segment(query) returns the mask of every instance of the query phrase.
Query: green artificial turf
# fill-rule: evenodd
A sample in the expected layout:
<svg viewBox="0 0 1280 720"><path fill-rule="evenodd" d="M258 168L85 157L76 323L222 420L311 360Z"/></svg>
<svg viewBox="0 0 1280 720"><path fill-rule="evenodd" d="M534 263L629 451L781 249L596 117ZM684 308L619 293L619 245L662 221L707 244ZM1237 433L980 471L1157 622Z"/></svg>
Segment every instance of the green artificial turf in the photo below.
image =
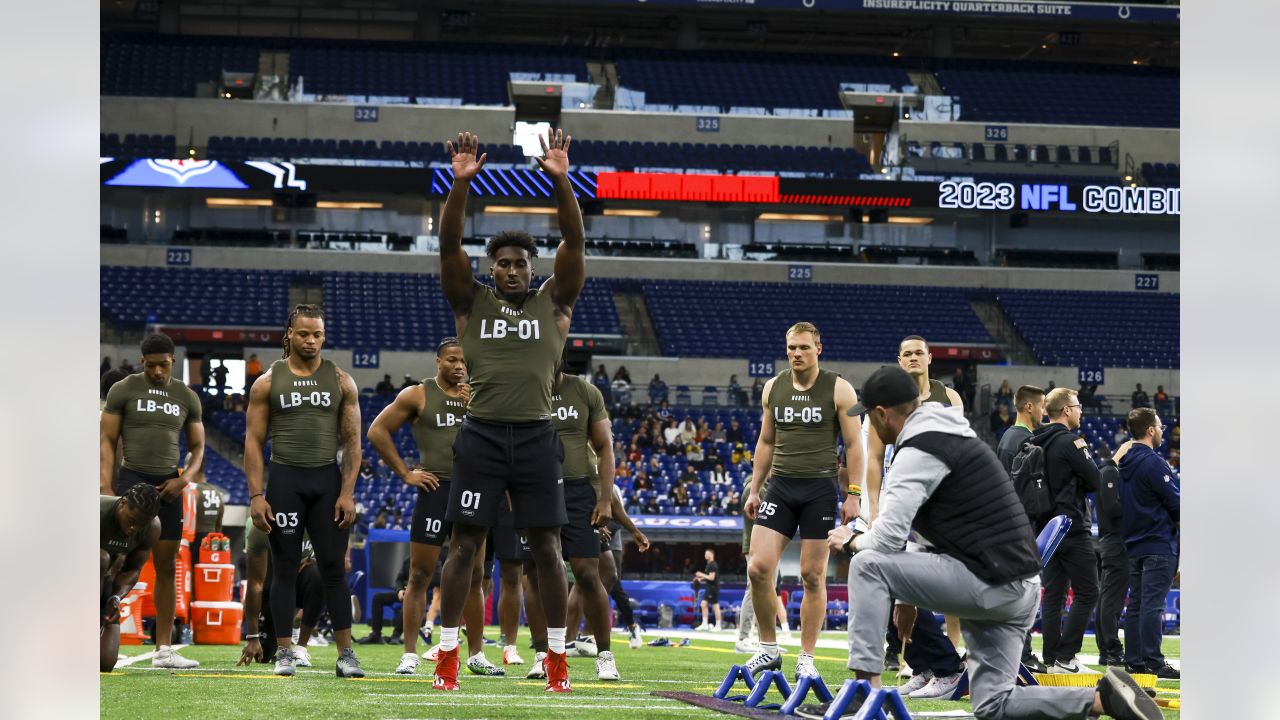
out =
<svg viewBox="0 0 1280 720"><path fill-rule="evenodd" d="M485 679L462 671L460 692L446 693L431 690L431 663L424 660L416 676L398 676L393 673L403 649L396 645L357 646L357 653L368 676L362 680L344 680L334 677L335 646L310 648L314 668L300 670L295 678L274 678L269 665L235 667L241 649L237 646L193 646L182 649L182 655L202 662L199 668L187 671L152 670L148 660L101 676L101 717L130 719L199 717L220 720L278 718L512 718L708 718L729 716L651 695L656 690L682 690L711 695L732 664L746 662L748 656L733 652L734 632L694 636L691 647L628 647L625 636L614 635L613 646L622 681L609 684L596 679L593 658L570 658L571 694L545 693L542 681L523 679L533 657L526 632L522 632L520 650L527 664L507 667L510 677ZM843 650L818 648L815 664L834 692L848 676ZM907 700L908 710L970 710L969 702ZM794 644L784 656L784 671L792 676L796 650ZM1163 650L1169 657L1178 658L1179 641L1166 639ZM124 646L122 653L135 656L153 650L153 646ZM500 648L490 645L485 651L491 662L500 663ZM1091 636L1081 653L1097 654ZM844 639L843 632L826 632L823 638ZM660 630L646 632L645 642L660 636ZM895 685L896 676L885 674L885 686ZM1165 710L1166 718L1179 718L1178 711ZM357 625L356 636L361 637L367 629ZM497 628L489 628L488 637L497 637ZM1177 688L1179 684L1162 682L1161 687Z"/></svg>

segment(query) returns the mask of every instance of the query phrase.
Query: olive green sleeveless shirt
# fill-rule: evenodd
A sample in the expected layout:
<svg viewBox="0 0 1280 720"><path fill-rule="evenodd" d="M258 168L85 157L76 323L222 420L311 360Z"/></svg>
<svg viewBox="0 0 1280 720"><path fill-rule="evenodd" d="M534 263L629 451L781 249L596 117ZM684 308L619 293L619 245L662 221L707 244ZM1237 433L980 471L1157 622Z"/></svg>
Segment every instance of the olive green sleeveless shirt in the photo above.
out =
<svg viewBox="0 0 1280 720"><path fill-rule="evenodd" d="M609 419L600 390L590 383L575 375L564 375L562 380L554 388L552 422L558 433L565 450L562 468L564 478L575 478L588 477L598 500L600 496L600 480L598 474L598 457L590 441L590 428L593 423Z"/></svg>
<svg viewBox="0 0 1280 720"><path fill-rule="evenodd" d="M271 461L296 467L311 468L331 465L336 462L340 407L343 400L336 364L325 358L313 375L304 377L296 375L291 371L286 359L279 359L271 366L270 399L270 423Z"/></svg>
<svg viewBox="0 0 1280 720"><path fill-rule="evenodd" d="M138 547L146 532L147 527L131 536L126 536L120 527L115 516L116 505L123 498L112 496L100 496L100 549L108 552L112 562L119 556L128 554Z"/></svg>
<svg viewBox="0 0 1280 720"><path fill-rule="evenodd" d="M529 422L548 419L551 414L551 398L556 366L565 344L555 321L555 311L549 292L542 289L530 292L519 307L502 299L493 288L479 283L469 320L460 340L466 360L472 392L468 413L479 419L494 422Z"/></svg>
<svg viewBox="0 0 1280 720"><path fill-rule="evenodd" d="M172 378L164 388L154 387L142 372L125 377L109 389L104 412L121 416L121 435L123 447L123 467L141 473L153 475L174 475L180 462L179 435L187 423L201 421L201 406L199 397L179 380Z"/></svg>
<svg viewBox="0 0 1280 720"><path fill-rule="evenodd" d="M837 439L840 429L834 396L837 373L819 368L817 380L808 390L797 390L793 385L792 370L788 368L777 375L771 388L769 402L775 427L774 453L772 471L775 476L791 478L832 478L838 475Z"/></svg>
<svg viewBox="0 0 1280 720"><path fill-rule="evenodd" d="M441 481L450 481L453 462L452 446L465 414L465 407L461 399L449 396L437 383L435 376L421 379L425 395L425 403L421 413L410 427L419 451L419 462L423 469L433 474Z"/></svg>

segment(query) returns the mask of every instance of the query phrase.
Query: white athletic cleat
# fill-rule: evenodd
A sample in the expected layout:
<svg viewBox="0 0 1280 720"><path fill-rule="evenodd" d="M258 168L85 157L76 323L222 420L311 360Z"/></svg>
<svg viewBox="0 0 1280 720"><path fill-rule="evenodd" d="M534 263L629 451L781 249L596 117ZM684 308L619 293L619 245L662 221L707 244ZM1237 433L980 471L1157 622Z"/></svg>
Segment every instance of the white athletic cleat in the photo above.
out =
<svg viewBox="0 0 1280 720"><path fill-rule="evenodd" d="M404 653L401 658L400 662L395 671L396 674L407 675L415 674L420 662L417 653Z"/></svg>
<svg viewBox="0 0 1280 720"><path fill-rule="evenodd" d="M273 673L278 676L294 676L296 672L295 667L293 648L280 648L276 654L276 660Z"/></svg>
<svg viewBox="0 0 1280 720"><path fill-rule="evenodd" d="M502 660L503 665L521 665L525 662L518 652L516 646L512 645L506 645L503 651Z"/></svg>
<svg viewBox="0 0 1280 720"><path fill-rule="evenodd" d="M629 639L628 643L631 649L639 649L642 645L642 632L637 625L633 625L628 631Z"/></svg>
<svg viewBox="0 0 1280 720"><path fill-rule="evenodd" d="M942 700L949 699L959 685L964 673L956 673L946 677L936 676L932 677L924 687L908 694L912 699L923 699Z"/></svg>
<svg viewBox="0 0 1280 720"><path fill-rule="evenodd" d="M596 666L598 679L604 681L619 681L620 677L612 651L601 651L596 658Z"/></svg>
<svg viewBox="0 0 1280 720"><path fill-rule="evenodd" d="M907 678L912 677L914 672L906 662L902 662L897 674L899 678Z"/></svg>
<svg viewBox="0 0 1280 720"><path fill-rule="evenodd" d="M364 678L365 674L352 648L347 648L340 651L340 654L335 666L335 673L338 678Z"/></svg>
<svg viewBox="0 0 1280 720"><path fill-rule="evenodd" d="M573 650L571 656L578 657L596 657L598 653L598 648L593 636L584 636L580 635L575 640Z"/></svg>
<svg viewBox="0 0 1280 720"><path fill-rule="evenodd" d="M546 679L545 660L547 652L538 651L535 656L534 662L532 668L526 676L527 679Z"/></svg>
<svg viewBox="0 0 1280 720"><path fill-rule="evenodd" d="M294 646L294 651L295 659L294 663L296 667L308 668L312 667L311 659L309 655L309 651L304 647L300 646Z"/></svg>
<svg viewBox="0 0 1280 720"><path fill-rule="evenodd" d="M1055 661L1049 668L1049 674L1101 674L1096 671L1079 662L1078 656L1074 656L1068 661Z"/></svg>
<svg viewBox="0 0 1280 720"><path fill-rule="evenodd" d="M735 643L735 652L749 654L753 655L761 650L760 644L749 637L748 638L740 639Z"/></svg>
<svg viewBox="0 0 1280 720"><path fill-rule="evenodd" d="M331 643L318 633L313 633L309 639L308 638L307 646L316 647L327 647Z"/></svg>
<svg viewBox="0 0 1280 720"><path fill-rule="evenodd" d="M199 667L200 663L194 660L183 657L175 650L171 647L166 645L158 648L152 660L152 667L158 668L177 669L190 669Z"/></svg>
<svg viewBox="0 0 1280 720"><path fill-rule="evenodd" d="M908 682L898 687L899 696L906 697L926 687L933 678L932 672L927 670L913 676Z"/></svg>
<svg viewBox="0 0 1280 720"><path fill-rule="evenodd" d="M704 622L693 628L694 631L705 631L711 628L711 624Z"/></svg>
<svg viewBox="0 0 1280 720"><path fill-rule="evenodd" d="M479 652L467 659L467 667L470 672L477 675L490 677L505 676L505 670L497 667L490 662L483 654L483 652Z"/></svg>
<svg viewBox="0 0 1280 720"><path fill-rule="evenodd" d="M746 665L746 670L748 670L753 678L757 678L762 671L769 670L781 670L782 664L780 654L776 656L771 656L762 649Z"/></svg>
<svg viewBox="0 0 1280 720"><path fill-rule="evenodd" d="M422 658L431 662L438 662L438 660L440 649L440 645L436 644L427 651L422 654Z"/></svg>
<svg viewBox="0 0 1280 720"><path fill-rule="evenodd" d="M796 670L796 677L797 681L802 677L821 677L814 665L813 658L811 655L800 654L797 659Z"/></svg>

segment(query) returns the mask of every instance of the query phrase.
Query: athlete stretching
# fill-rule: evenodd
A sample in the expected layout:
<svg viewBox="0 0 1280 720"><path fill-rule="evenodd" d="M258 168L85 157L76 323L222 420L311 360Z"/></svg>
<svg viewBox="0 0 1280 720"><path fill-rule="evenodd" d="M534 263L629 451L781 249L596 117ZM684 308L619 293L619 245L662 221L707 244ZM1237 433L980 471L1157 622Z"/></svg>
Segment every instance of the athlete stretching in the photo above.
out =
<svg viewBox="0 0 1280 720"><path fill-rule="evenodd" d="M441 286L452 308L470 376L472 397L454 445L453 479L446 519L454 522L450 551L443 569L441 646L433 687L442 690L458 690L458 630L472 564L489 527L496 524L499 504L510 498L515 525L530 541L544 611L556 626L548 628L547 691L570 691L565 648L567 585L562 561L559 528L566 522L565 495L561 465L564 450L552 422L552 388L573 311L585 279L584 233L581 213L568 177L570 138L558 130L540 141L545 155L537 160L555 190L562 241L554 259L554 274L536 290L529 290L537 248L531 236L517 232L500 233L487 244L493 288L477 281L462 245L467 191L487 158L477 154L478 138L470 133L458 134L457 145L449 143L454 179L440 222Z"/></svg>
<svg viewBox="0 0 1280 720"><path fill-rule="evenodd" d="M774 581L779 557L798 529L801 537L800 566L804 592L801 608L801 650L796 663L796 676L819 676L812 659L826 612L826 570L829 551L822 540L835 525L840 498L837 438L843 438L846 466L860 470L863 462L860 421L845 412L858 402L853 387L836 373L819 368L818 359L822 350L820 335L815 325L802 321L792 326L785 335L789 367L765 384L762 403L763 412L754 465L751 490L744 506L744 515L754 520L747 573L759 627L761 649L746 666L754 675L765 669L781 669L781 660L774 627ZM767 498L761 498L759 489L772 472Z"/></svg>
<svg viewBox="0 0 1280 720"><path fill-rule="evenodd" d="M452 445L463 418L470 390L466 383L466 370L461 347L455 337L446 337L437 346L435 375L401 391L393 402L382 410L369 427L368 439L390 469L418 491L410 529L410 570L403 600L403 632L404 652L396 670L397 674L413 674L419 663L416 645L427 603L427 588L431 583L441 548L451 529L451 524L445 518L453 463ZM467 666L474 674L501 675L506 674L488 662L483 653L483 597L478 583L473 582L466 610L470 657ZM401 458L393 439L394 434L406 423L410 425L419 453L419 463L411 467Z"/></svg>
<svg viewBox="0 0 1280 720"><path fill-rule="evenodd" d="M120 603L137 581L139 574L161 533L161 523L156 516L162 505L160 494L152 485L140 483L131 487L122 497L100 496L100 562L102 581L100 603L100 672L111 672L117 662L120 638Z"/></svg>
<svg viewBox="0 0 1280 720"><path fill-rule="evenodd" d="M270 609L277 637L275 675L295 675L295 658L291 634L296 603L294 568L300 567L304 530L310 537L318 563L339 655L335 668L338 677L364 677L364 673L351 647L351 601L345 578L345 561L350 530L356 516L354 489L361 457L359 391L352 377L320 354L326 334L323 312L317 305L298 304L290 315L283 340L284 356L252 384L247 415L244 462L253 525L268 533L272 566L270 596ZM269 427L271 446L270 478L264 478L263 449ZM341 445L341 468L336 462Z"/></svg>

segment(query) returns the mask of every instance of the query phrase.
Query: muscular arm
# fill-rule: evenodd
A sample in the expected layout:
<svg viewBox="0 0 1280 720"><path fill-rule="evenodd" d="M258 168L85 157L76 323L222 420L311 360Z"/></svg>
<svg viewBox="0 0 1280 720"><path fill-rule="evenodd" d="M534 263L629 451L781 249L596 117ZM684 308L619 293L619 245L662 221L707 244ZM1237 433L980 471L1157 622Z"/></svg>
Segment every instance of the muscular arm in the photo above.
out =
<svg viewBox="0 0 1280 720"><path fill-rule="evenodd" d="M597 455L597 470L601 491L593 515L593 526L599 526L607 523L611 517L613 493L605 490L613 487L615 476L615 458L613 452L613 440L610 421L606 418L592 423L589 428L589 439L593 448Z"/></svg>
<svg viewBox="0 0 1280 720"><path fill-rule="evenodd" d="M768 401L775 378L766 382L762 397L762 412L761 427L756 446L754 457L750 492L748 498L748 504L753 497L758 500L760 491L764 481L769 475L771 470L776 433L776 429ZM754 506L749 516L754 519L755 511Z"/></svg>
<svg viewBox="0 0 1280 720"><path fill-rule="evenodd" d="M272 372L269 370L256 380L251 388L246 417L245 450L243 462L247 486L252 503L253 497L264 493L264 470L263 447L266 440L270 414L269 399Z"/></svg>
<svg viewBox="0 0 1280 720"><path fill-rule="evenodd" d="M140 571L147 561L153 547L158 540L161 530L159 518L153 518L151 523L143 532L145 536L141 543L126 558L121 568L113 578L113 594L120 598L126 596L137 582Z"/></svg>
<svg viewBox="0 0 1280 720"><path fill-rule="evenodd" d="M454 174L454 179L442 212L439 237L441 261L441 281L442 289L455 314L458 334L462 334L475 297L476 284L469 259L462 247L467 197L471 181L487 159L487 154L477 158L478 138L470 133L459 133L456 145L451 141L446 144L451 155Z"/></svg>
<svg viewBox="0 0 1280 720"><path fill-rule="evenodd" d="M114 495L113 484L117 466L117 448L122 422L122 416L104 411L100 415L100 495Z"/></svg>
<svg viewBox="0 0 1280 720"><path fill-rule="evenodd" d="M367 434L368 439L385 464L402 479L407 478L410 471L408 466L400 455L394 443L393 436L405 423L411 422L419 416L425 401L425 391L422 385L416 385L400 391L395 400L383 409L372 422Z"/></svg>
<svg viewBox="0 0 1280 720"><path fill-rule="evenodd" d="M557 202L557 217L562 240L558 247L554 263L554 275L548 281L549 289L558 314L564 318L566 324L585 281L585 234L581 211L568 176L569 161L568 152L572 137L564 135L562 130L548 133L547 139L539 138L545 156L536 160L552 182Z"/></svg>
<svg viewBox="0 0 1280 720"><path fill-rule="evenodd" d="M205 442L205 432L203 424L200 418L196 416L185 425L188 453L187 460L183 470L183 477L193 481L198 478L203 468L203 461Z"/></svg>
<svg viewBox="0 0 1280 720"><path fill-rule="evenodd" d="M355 485L360 465L362 451L360 439L361 426L358 388L353 378L347 373L339 370L339 380L342 390L343 398L340 410L339 431L339 445L342 451L341 476L342 474L341 496L354 496Z"/></svg>
<svg viewBox="0 0 1280 720"><path fill-rule="evenodd" d="M865 476L861 421L859 417L851 417L846 412L857 403L857 396L851 384L842 379L837 379L835 391L836 410L845 451L846 478L860 478ZM843 501L842 522L849 522L856 518L860 509L861 497L847 495Z"/></svg>
<svg viewBox="0 0 1280 720"><path fill-rule="evenodd" d="M879 513L879 508L885 452L886 448L873 427L868 434L868 441L865 465L864 497L868 498L870 511L870 522L874 523Z"/></svg>
<svg viewBox="0 0 1280 720"><path fill-rule="evenodd" d="M246 553L245 557L246 579L246 594L244 602L244 616L246 623L246 630L249 638L256 638L259 633L259 616L262 605L262 597L268 569L268 552Z"/></svg>
<svg viewBox="0 0 1280 720"><path fill-rule="evenodd" d="M952 406L960 408L963 414L964 408L963 401L960 394L954 389L947 387L945 390Z"/></svg>

